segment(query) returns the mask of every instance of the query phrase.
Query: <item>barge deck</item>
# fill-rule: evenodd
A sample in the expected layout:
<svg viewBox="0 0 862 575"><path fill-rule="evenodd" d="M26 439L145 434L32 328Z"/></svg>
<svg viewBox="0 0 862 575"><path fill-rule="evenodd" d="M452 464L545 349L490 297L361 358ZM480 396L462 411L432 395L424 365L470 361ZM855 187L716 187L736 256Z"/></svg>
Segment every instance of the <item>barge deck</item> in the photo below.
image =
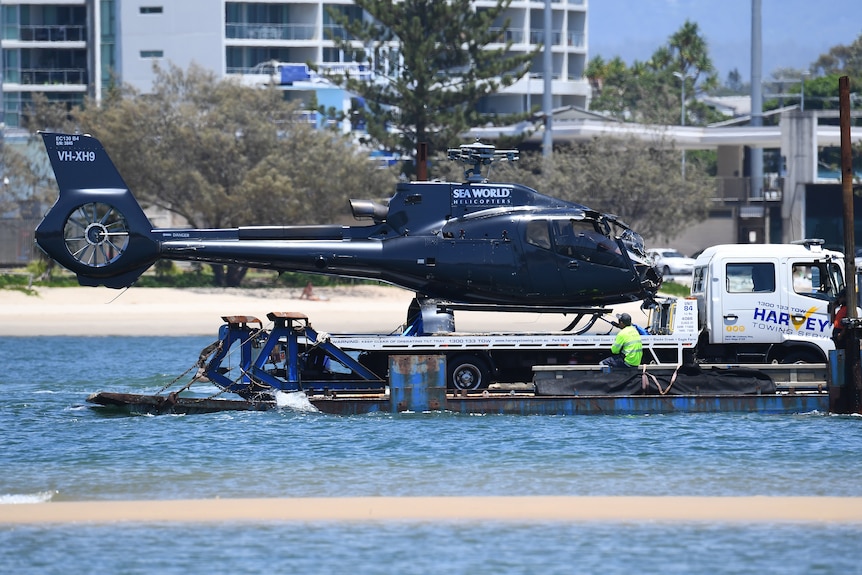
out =
<svg viewBox="0 0 862 575"><path fill-rule="evenodd" d="M448 393L441 399L431 399L412 406L402 401L394 403L392 396L384 394L366 394L327 396L308 396L308 403L321 413L341 415L359 415L373 413L426 412L442 411L462 414L499 415L651 415L679 413L733 413L794 414L829 411L829 395L823 391L766 395L589 396L537 396L531 393ZM248 401L244 400L180 397L169 400L164 396L108 392L100 392L90 396L87 401L120 413L139 414L192 414L228 411L262 411L278 409L277 401Z"/></svg>

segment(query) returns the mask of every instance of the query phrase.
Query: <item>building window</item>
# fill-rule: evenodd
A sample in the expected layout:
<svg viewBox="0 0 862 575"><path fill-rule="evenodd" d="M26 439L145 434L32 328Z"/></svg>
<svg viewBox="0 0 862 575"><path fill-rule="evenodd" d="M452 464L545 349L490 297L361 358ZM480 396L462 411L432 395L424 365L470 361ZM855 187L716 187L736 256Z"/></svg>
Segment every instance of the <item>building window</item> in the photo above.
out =
<svg viewBox="0 0 862 575"><path fill-rule="evenodd" d="M139 52L142 59L146 59L163 58L163 50L143 50Z"/></svg>
<svg viewBox="0 0 862 575"><path fill-rule="evenodd" d="M141 6L139 10L141 14L159 14L163 13L163 6Z"/></svg>

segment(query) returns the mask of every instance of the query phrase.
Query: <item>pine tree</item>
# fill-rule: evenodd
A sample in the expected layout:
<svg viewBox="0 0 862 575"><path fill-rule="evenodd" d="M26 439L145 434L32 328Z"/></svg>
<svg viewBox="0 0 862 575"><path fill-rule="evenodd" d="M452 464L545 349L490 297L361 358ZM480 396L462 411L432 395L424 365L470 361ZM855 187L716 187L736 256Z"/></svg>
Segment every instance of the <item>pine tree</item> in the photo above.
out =
<svg viewBox="0 0 862 575"><path fill-rule="evenodd" d="M506 39L509 23L503 15L512 0L500 0L491 8L476 8L470 0L356 0L355 4L372 17L364 19L351 12L330 9L329 16L347 32L343 38L334 38L335 43L352 60L372 65L374 72L371 78L358 78L348 74L329 76L339 85L363 98L368 108L367 123L369 134L386 148L410 155L420 142L427 142L432 152L462 143L458 136L471 127L489 122L508 123L514 118L479 113L482 99L517 81L526 73L535 52L516 55L507 52L513 42Z"/></svg>

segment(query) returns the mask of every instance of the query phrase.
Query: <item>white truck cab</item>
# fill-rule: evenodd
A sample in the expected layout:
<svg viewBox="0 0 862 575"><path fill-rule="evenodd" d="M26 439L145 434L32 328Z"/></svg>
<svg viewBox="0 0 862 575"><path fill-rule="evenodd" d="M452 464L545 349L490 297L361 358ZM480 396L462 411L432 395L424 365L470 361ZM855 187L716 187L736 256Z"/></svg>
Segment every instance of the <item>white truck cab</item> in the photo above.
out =
<svg viewBox="0 0 862 575"><path fill-rule="evenodd" d="M808 240L791 244L735 244L714 246L705 250L696 260L692 278L691 294L697 299L700 335L697 348L698 360L710 362L767 363L825 362L834 345L831 339L832 326L830 305L844 288L842 254L824 249L822 240Z"/></svg>

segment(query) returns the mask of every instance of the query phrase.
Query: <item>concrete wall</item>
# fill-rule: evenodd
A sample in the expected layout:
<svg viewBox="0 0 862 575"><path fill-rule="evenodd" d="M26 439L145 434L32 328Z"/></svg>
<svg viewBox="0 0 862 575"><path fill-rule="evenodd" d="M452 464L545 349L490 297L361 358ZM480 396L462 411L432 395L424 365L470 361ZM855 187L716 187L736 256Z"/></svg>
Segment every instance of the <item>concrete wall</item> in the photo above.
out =
<svg viewBox="0 0 862 575"><path fill-rule="evenodd" d="M169 2L154 2L150 0L125 0L117 3L118 37L122 39L118 44L118 67L122 80L144 92L151 91L154 75L152 69L154 62L167 69L169 61L185 71L192 62L219 74L225 69L224 28L223 2L209 2L211 9L202 9L201 2L185 0L173 0ZM163 13L141 13L140 7L162 6ZM141 52L162 51L163 58L142 57Z"/></svg>
<svg viewBox="0 0 862 575"><path fill-rule="evenodd" d="M805 227L806 212L805 185L816 181L817 171L817 120L814 114L797 111L792 111L782 114L781 152L787 167L783 194L782 219L784 223L782 241L786 243L806 238L807 231Z"/></svg>
<svg viewBox="0 0 862 575"><path fill-rule="evenodd" d="M727 243L736 243L736 223L732 217L714 217L701 222L697 223L688 228L681 234L669 242L658 242L651 239L645 238L647 248L658 247L672 247L689 256L707 247Z"/></svg>

